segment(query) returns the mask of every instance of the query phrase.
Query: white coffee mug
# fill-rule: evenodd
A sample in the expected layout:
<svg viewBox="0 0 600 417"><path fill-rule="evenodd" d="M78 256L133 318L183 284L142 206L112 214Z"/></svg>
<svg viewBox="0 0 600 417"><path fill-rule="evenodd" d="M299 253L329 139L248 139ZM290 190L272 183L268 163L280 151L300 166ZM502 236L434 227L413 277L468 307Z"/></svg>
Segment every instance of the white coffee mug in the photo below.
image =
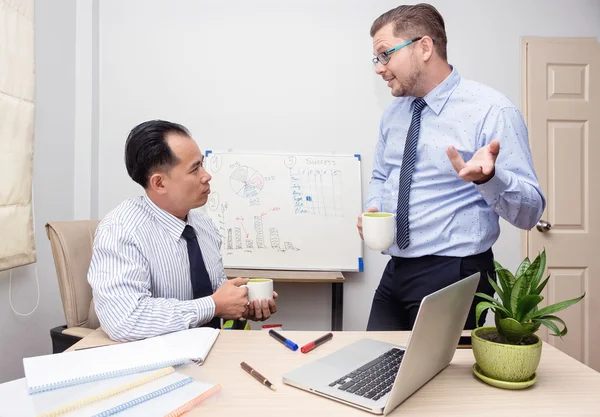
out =
<svg viewBox="0 0 600 417"><path fill-rule="evenodd" d="M382 251L388 249L393 244L395 232L395 219L394 214L383 212L376 212L372 213L362 213L362 227L364 242L371 250Z"/></svg>
<svg viewBox="0 0 600 417"><path fill-rule="evenodd" d="M266 299L266 300L273 299L273 280L269 279L258 278L254 278L248 280L247 284L241 286L247 287L248 291L248 301L250 302L255 300L259 300Z"/></svg>

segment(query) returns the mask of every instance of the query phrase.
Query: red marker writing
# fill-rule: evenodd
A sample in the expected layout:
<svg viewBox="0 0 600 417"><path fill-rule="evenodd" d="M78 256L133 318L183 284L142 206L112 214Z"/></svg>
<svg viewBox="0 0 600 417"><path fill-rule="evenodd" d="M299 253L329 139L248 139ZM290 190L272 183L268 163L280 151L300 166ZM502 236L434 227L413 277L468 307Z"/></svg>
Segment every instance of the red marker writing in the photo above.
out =
<svg viewBox="0 0 600 417"><path fill-rule="evenodd" d="M332 339L333 335L334 334L330 332L314 341L310 342L300 348L302 353L307 353L324 343Z"/></svg>

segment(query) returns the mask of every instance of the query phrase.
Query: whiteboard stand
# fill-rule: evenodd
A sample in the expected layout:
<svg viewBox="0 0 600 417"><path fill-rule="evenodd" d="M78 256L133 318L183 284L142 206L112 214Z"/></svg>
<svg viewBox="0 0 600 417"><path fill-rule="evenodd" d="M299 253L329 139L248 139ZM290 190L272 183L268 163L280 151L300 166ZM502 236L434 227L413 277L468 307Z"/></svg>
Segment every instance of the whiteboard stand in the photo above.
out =
<svg viewBox="0 0 600 417"><path fill-rule="evenodd" d="M331 321L331 331L343 331L343 285L345 278L341 271L308 271L286 270L265 270L247 269L225 268L225 273L228 279L239 277L246 278L266 278L271 279L275 282L314 283L331 283L332 298Z"/></svg>

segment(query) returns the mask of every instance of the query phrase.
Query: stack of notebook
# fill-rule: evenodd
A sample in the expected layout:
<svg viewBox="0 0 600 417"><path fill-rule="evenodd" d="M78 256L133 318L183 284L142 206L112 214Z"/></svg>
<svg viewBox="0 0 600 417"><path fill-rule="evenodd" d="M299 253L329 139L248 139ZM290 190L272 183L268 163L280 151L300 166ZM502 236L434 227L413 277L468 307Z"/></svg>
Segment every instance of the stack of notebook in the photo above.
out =
<svg viewBox="0 0 600 417"><path fill-rule="evenodd" d="M179 416L220 390L220 385L197 381L175 370L177 366L189 363L203 364L219 333L218 329L196 328L138 341L52 355L24 358L25 379L1 385L0 390L3 397L11 395L14 410L6 410L10 416L109 416L115 414L126 416L162 415L172 417Z"/></svg>

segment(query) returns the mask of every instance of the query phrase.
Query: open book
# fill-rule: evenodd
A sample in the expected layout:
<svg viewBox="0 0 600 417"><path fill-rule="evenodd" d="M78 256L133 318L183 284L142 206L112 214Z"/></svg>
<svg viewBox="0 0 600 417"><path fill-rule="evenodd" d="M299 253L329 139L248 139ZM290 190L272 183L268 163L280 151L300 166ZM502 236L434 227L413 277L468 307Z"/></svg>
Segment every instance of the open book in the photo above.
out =
<svg viewBox="0 0 600 417"><path fill-rule="evenodd" d="M23 359L25 376L30 394L102 379L110 378L172 366L176 366L192 362L201 365L205 360L218 336L220 330L206 327L195 328L137 341L57 354L32 357Z"/></svg>

